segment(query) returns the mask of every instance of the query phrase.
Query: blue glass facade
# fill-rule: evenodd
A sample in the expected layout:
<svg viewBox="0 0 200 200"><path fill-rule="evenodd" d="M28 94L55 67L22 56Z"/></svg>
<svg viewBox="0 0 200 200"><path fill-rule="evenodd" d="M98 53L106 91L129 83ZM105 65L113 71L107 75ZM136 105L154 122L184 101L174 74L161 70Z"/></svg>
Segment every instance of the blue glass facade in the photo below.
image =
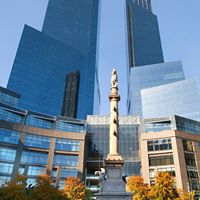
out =
<svg viewBox="0 0 200 200"><path fill-rule="evenodd" d="M4 183L5 180L10 180L17 172L28 176L27 184L35 184L35 177L42 173L51 172L56 186L63 187L65 178L68 176L77 176L82 177L83 170L84 146L86 130L85 121L71 118L50 116L44 114L23 110L4 104L0 104L0 185ZM63 123L65 128L58 128L57 124L62 127Z"/></svg>
<svg viewBox="0 0 200 200"><path fill-rule="evenodd" d="M21 96L15 92L12 91L7 89L0 86L0 103L5 104L12 106L18 106L19 101Z"/></svg>
<svg viewBox="0 0 200 200"><path fill-rule="evenodd" d="M19 47L17 53L10 77L8 84L8 88L18 92L18 93L23 94L19 104L20 108L28 109L44 113L49 114L59 115L61 112L63 101L65 86L65 78L67 74L76 69L80 68L81 72L81 76L80 87L80 92L82 86L85 87L83 79L86 69L81 64L83 58L80 53L68 47L62 43L57 41L42 33L28 26L25 26ZM78 105L83 105L81 100L80 102L79 100Z"/></svg>
<svg viewBox="0 0 200 200"><path fill-rule="evenodd" d="M138 116L142 117L142 109L141 90L143 89L150 88L156 86L162 85L175 82L180 81L185 79L183 70L182 65L180 61L175 61L177 62L172 62L156 64L143 66L141 67L133 68L132 67L129 81L129 86L128 103L127 101L128 107L128 114L131 115Z"/></svg>
<svg viewBox="0 0 200 200"><path fill-rule="evenodd" d="M97 50L98 44L98 30L99 4L99 0L79 0L75 1L69 0L50 0L48 6L42 32L40 32L28 26L25 26L13 66L7 87L21 94L22 98L19 106L22 108L53 115L59 115L61 114L65 90L65 79L67 75L75 71L80 71L80 79L78 93L77 110L76 117L82 119L86 118L86 115L100 112L99 111L100 98L98 82L98 71L97 62L98 54Z"/></svg>
<svg viewBox="0 0 200 200"><path fill-rule="evenodd" d="M196 80L192 79L194 80L185 80L160 86L155 87L142 90L142 106L143 118L166 117L164 116L175 115L179 115L184 117L187 118L199 121L200 119L200 93Z"/></svg>
<svg viewBox="0 0 200 200"><path fill-rule="evenodd" d="M137 66L141 66L164 62L161 42L158 24L157 17L152 13L150 1L142 0L143 1L131 0L126 0L127 18L127 36L128 50L128 54L129 68Z"/></svg>

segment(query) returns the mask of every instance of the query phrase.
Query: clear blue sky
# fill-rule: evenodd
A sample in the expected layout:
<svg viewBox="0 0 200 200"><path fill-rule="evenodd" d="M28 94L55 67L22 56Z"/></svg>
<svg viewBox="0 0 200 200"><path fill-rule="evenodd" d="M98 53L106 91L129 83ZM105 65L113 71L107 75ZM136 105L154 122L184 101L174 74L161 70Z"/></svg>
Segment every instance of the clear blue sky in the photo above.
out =
<svg viewBox="0 0 200 200"><path fill-rule="evenodd" d="M200 81L200 11L199 13L200 4L200 0L192 0L188 1L182 0L152 0L153 6L153 11L158 17L161 36L164 53L165 61L182 60L185 72L186 78L191 78L195 77ZM125 0L102 0L101 9L101 20L99 66L101 97L101 114L109 114L109 104L107 96L109 94L110 84L110 76L112 68L114 67L118 70L119 78L119 91L121 95L120 110L120 114L126 114L126 60L125 27ZM39 30L41 30L42 25L47 5L48 0L20 0L16 1L10 0L0 0L0 86L6 86L11 69L22 32L24 24L27 24Z"/></svg>

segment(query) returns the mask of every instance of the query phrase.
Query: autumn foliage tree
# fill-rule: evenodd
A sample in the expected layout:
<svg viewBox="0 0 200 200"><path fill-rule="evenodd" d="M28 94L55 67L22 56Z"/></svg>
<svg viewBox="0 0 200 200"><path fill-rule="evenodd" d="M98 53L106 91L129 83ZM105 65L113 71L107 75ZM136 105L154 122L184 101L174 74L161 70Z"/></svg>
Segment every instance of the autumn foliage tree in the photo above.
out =
<svg viewBox="0 0 200 200"><path fill-rule="evenodd" d="M25 177L21 175L16 175L16 177L12 180L9 182L5 182L0 188L0 200L28 200L28 198L26 188L27 184L26 183L26 177Z"/></svg>
<svg viewBox="0 0 200 200"><path fill-rule="evenodd" d="M145 184L142 178L143 177L136 176L128 177L127 188L128 191L134 193L133 200L194 200L194 195L193 193L185 192L181 192L177 190L174 186L174 179L170 174L166 172L161 172L163 173L158 173L155 178L155 184L151 186Z"/></svg>
<svg viewBox="0 0 200 200"><path fill-rule="evenodd" d="M57 189L56 187L53 187L53 182L50 176L45 174L41 174L43 175L39 175L36 179L36 186L35 184L34 188L31 193L31 200L67 200L67 199L62 191Z"/></svg>
<svg viewBox="0 0 200 200"><path fill-rule="evenodd" d="M149 197L150 199L161 200L174 200L178 198L179 196L178 192L174 186L174 179L169 173L165 172L161 173L158 173L155 178L155 185L152 186L149 192Z"/></svg>
<svg viewBox="0 0 200 200"><path fill-rule="evenodd" d="M127 186L127 190L134 193L134 200L148 200L148 197L149 187L146 183L145 185L143 178L139 176L132 176L128 178Z"/></svg>
<svg viewBox="0 0 200 200"><path fill-rule="evenodd" d="M67 180L66 178L65 183L64 192L68 199L69 198L71 200L84 200L85 198L85 194L86 190L84 185L79 178L71 177L67 177Z"/></svg>

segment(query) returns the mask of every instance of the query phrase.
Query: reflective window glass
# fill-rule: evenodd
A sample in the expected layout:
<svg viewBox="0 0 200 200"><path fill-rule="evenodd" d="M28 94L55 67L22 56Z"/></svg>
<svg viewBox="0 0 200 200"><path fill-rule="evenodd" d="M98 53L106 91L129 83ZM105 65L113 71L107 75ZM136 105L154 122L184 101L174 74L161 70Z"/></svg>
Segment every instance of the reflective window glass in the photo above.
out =
<svg viewBox="0 0 200 200"><path fill-rule="evenodd" d="M0 147L0 160L5 161L14 161L15 159L16 154L16 150L7 148Z"/></svg>
<svg viewBox="0 0 200 200"><path fill-rule="evenodd" d="M26 120L26 124L32 126L36 127L43 128L51 129L53 126L53 121L52 121L45 119L37 117L32 115L28 115L28 116Z"/></svg>
<svg viewBox="0 0 200 200"><path fill-rule="evenodd" d="M0 173L2 173L11 174L13 170L13 164L5 163L1 163L0 161Z"/></svg>
<svg viewBox="0 0 200 200"><path fill-rule="evenodd" d="M74 140L60 139L56 139L56 145L55 149L57 150L64 151L73 151L71 152L75 151L78 152L80 147L80 141Z"/></svg>
<svg viewBox="0 0 200 200"><path fill-rule="evenodd" d="M27 146L42 148L48 149L50 144L50 138L44 136L40 136L36 135L27 134L25 138L24 144Z"/></svg>
<svg viewBox="0 0 200 200"><path fill-rule="evenodd" d="M148 151L158 151L167 150L171 150L172 148L171 139L161 139L157 140L147 141L148 149Z"/></svg>
<svg viewBox="0 0 200 200"><path fill-rule="evenodd" d="M67 155L55 154L54 159L54 165L59 166L70 166L74 167L78 166L78 156Z"/></svg>
<svg viewBox="0 0 200 200"><path fill-rule="evenodd" d="M18 144L20 136L20 134L18 132L4 129L0 129L0 142L4 142L9 143Z"/></svg>
<svg viewBox="0 0 200 200"><path fill-rule="evenodd" d="M60 120L56 122L56 129L58 130L72 132L85 132L85 126L82 124L77 124L71 123L64 121Z"/></svg>
<svg viewBox="0 0 200 200"><path fill-rule="evenodd" d="M171 155L168 155L164 156L155 156L149 157L149 166L156 166L169 165L173 165L174 163L173 156Z"/></svg>
<svg viewBox="0 0 200 200"><path fill-rule="evenodd" d="M43 173L44 171L44 167L34 166L29 166L28 169L28 175L31 176L37 176Z"/></svg>
<svg viewBox="0 0 200 200"><path fill-rule="evenodd" d="M20 114L13 111L11 111L5 108L1 107L0 108L0 119L11 122L17 123L21 123L23 118L24 117Z"/></svg>
<svg viewBox="0 0 200 200"><path fill-rule="evenodd" d="M22 152L21 163L37 164L42 164L46 165L47 163L48 158L48 154L46 153L38 152L28 151L24 151Z"/></svg>

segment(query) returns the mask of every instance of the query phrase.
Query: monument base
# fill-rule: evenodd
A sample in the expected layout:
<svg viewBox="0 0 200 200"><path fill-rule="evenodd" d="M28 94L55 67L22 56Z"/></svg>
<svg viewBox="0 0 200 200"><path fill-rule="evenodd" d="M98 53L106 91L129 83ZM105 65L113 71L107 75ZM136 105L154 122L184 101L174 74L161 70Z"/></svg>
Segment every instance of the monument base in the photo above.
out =
<svg viewBox="0 0 200 200"><path fill-rule="evenodd" d="M133 193L127 193L126 190L126 184L122 179L122 171L123 163L124 163L122 159L117 160L113 159L110 158L109 160L105 160L106 175L107 179L106 180L101 182L100 191L95 195L97 200L132 200Z"/></svg>

